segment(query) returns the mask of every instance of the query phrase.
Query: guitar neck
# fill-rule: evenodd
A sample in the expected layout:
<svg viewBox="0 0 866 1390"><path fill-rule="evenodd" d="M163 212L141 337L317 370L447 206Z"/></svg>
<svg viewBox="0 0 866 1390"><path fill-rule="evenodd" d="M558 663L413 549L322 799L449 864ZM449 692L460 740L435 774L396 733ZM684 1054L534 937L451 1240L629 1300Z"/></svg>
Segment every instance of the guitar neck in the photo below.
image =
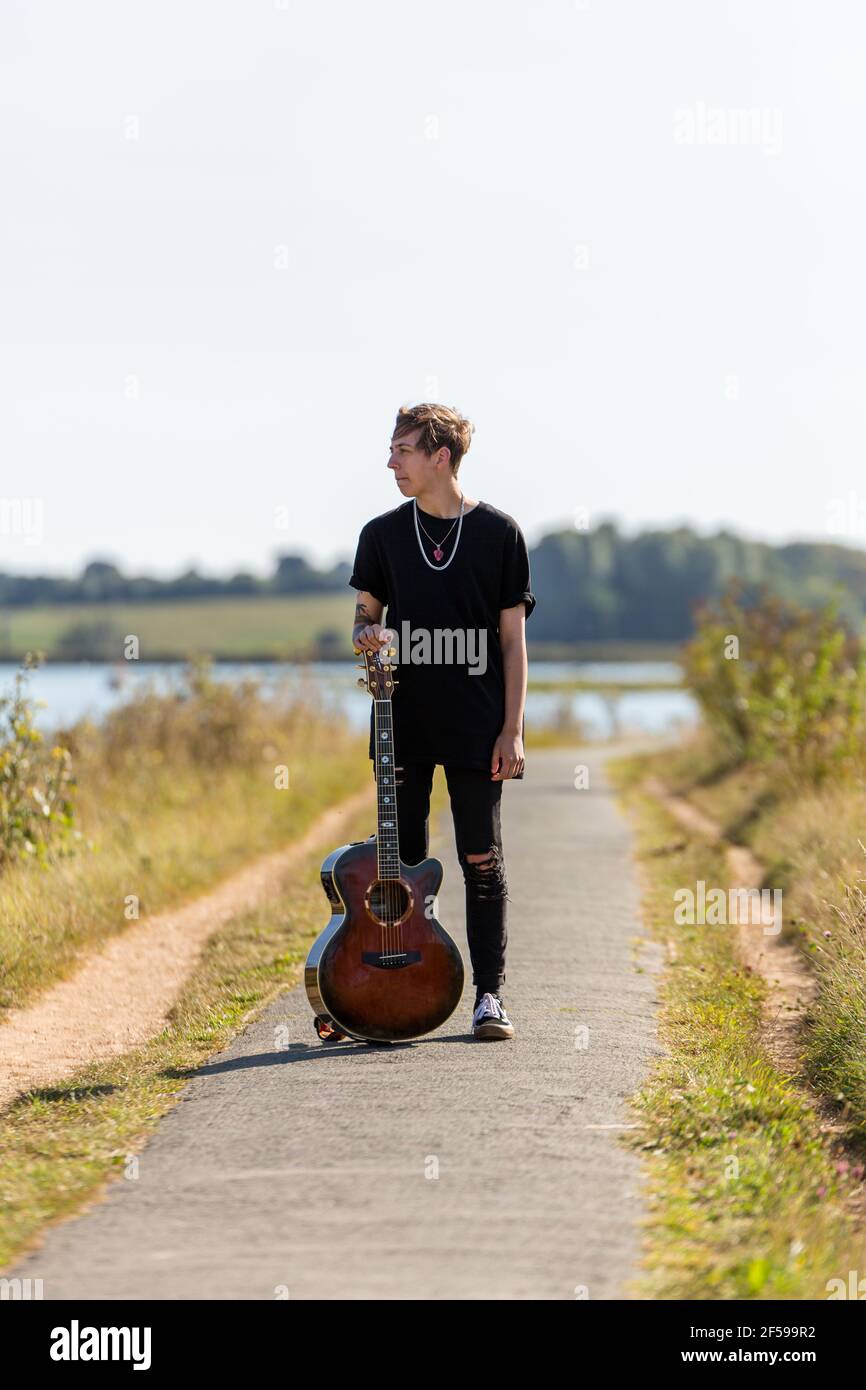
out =
<svg viewBox="0 0 866 1390"><path fill-rule="evenodd" d="M391 699L378 699L374 699L374 712L375 744L374 755L377 792L377 837L378 875L380 879L400 879L400 869L397 809L395 756Z"/></svg>

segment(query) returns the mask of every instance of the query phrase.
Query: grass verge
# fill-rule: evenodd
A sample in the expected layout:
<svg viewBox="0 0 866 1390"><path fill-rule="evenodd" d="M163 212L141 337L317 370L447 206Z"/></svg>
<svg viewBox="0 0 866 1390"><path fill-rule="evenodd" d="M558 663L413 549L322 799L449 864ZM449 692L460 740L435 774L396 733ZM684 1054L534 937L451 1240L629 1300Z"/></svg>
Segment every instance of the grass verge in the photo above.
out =
<svg viewBox="0 0 866 1390"><path fill-rule="evenodd" d="M827 1282L863 1265L864 1249L853 1215L854 1185L846 1163L835 1154L805 1096L769 1061L761 1041L762 982L740 965L730 928L673 925L674 890L703 881L725 885L728 879L722 849L688 837L659 804L640 789L645 776L655 770L674 783L670 753L618 760L608 766L636 826L646 920L669 957L661 984L660 1040L666 1052L634 1103L643 1125L638 1141L647 1163L649 1207L644 1274L636 1291L639 1297L675 1299L806 1299L827 1297Z"/></svg>
<svg viewBox="0 0 866 1390"><path fill-rule="evenodd" d="M837 1119L854 1149L866 1147L866 830L866 789L855 776L829 778L817 785L784 769L746 762L734 765L721 758L712 739L704 735L653 765L666 783L717 821L731 842L747 844L766 868L765 885L782 891L784 937L798 944L816 973L817 994L806 1020L804 1044L804 1072L814 1090L837 1107Z"/></svg>

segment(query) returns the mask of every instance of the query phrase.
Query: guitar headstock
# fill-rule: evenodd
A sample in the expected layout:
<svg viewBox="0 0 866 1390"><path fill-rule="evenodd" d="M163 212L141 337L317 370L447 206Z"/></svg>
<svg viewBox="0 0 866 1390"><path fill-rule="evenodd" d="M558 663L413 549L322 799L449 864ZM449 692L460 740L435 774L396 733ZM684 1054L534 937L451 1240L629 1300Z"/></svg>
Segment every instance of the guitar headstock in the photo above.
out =
<svg viewBox="0 0 866 1390"><path fill-rule="evenodd" d="M365 649L354 649L356 655L363 654L366 676L358 679L358 684L365 686L373 697L380 700L392 698L393 688L399 683L393 676L394 666L389 659L396 654L396 647L384 647L375 653Z"/></svg>

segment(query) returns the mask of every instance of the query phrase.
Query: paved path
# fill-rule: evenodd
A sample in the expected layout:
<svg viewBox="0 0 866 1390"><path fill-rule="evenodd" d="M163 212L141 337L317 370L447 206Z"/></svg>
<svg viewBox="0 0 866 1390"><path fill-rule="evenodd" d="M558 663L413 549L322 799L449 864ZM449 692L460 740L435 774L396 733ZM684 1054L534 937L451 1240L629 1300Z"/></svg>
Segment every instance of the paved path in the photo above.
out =
<svg viewBox="0 0 866 1390"><path fill-rule="evenodd" d="M595 1299L621 1296L639 1255L640 1163L619 1141L617 1127L632 1120L625 1103L659 1050L654 1031L654 992L660 953L642 937L629 829L606 785L597 752L533 751L524 781L503 786L503 833L511 899L509 959L504 997L517 1029L514 1040L481 1043L470 1036L471 984L458 1011L438 1032L409 1046L320 1045L302 986L285 994L225 1050L203 1067L140 1156L140 1178L112 1182L103 1201L49 1233L42 1246L7 1273L43 1278L45 1298L272 1299L281 1285L292 1299L573 1299L580 1285ZM463 923L463 886L447 816L430 846L446 863L439 913L468 959ZM590 766L590 790L574 790L573 773L578 760ZM575 1046L580 1026L589 1029L589 1047ZM276 1045L279 1025L287 1026L288 1047Z"/></svg>

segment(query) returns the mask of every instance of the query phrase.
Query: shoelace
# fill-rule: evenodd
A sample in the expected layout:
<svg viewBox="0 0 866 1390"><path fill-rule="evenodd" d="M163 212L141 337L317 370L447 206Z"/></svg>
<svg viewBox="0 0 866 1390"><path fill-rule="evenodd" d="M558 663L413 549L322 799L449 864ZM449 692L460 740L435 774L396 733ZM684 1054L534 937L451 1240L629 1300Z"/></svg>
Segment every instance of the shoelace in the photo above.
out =
<svg viewBox="0 0 866 1390"><path fill-rule="evenodd" d="M485 1006L497 1017L505 1017L504 1010L496 996L489 992L484 994L475 1009L475 1017L485 1010Z"/></svg>

